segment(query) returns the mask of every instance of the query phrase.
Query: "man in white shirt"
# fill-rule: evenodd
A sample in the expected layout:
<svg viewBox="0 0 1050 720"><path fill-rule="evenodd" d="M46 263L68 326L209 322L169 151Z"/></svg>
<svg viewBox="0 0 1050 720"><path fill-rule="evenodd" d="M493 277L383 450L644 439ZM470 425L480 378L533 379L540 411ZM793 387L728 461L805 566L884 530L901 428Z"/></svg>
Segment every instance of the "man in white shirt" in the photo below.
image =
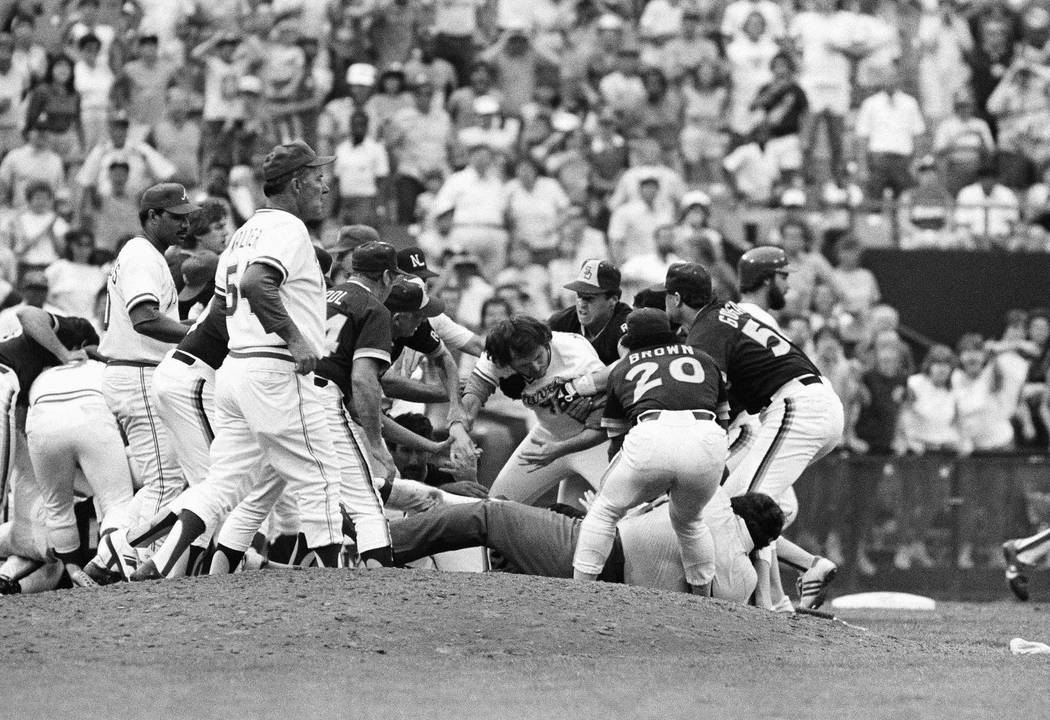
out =
<svg viewBox="0 0 1050 720"><path fill-rule="evenodd" d="M884 190L889 188L895 197L912 185L910 166L915 150L916 141L926 130L925 122L916 99L899 89L899 78L896 69L886 69L881 90L863 101L860 107L856 123L856 132L864 144L867 155L868 183L868 197L874 199L881 198Z"/></svg>
<svg viewBox="0 0 1050 720"><path fill-rule="evenodd" d="M368 136L369 118L363 110L355 110L350 118L350 135L336 146L333 170L342 223L348 225L362 224L376 227L385 213L386 186L390 170L387 152L383 145Z"/></svg>
<svg viewBox="0 0 1050 720"><path fill-rule="evenodd" d="M473 254L478 258L483 277L494 278L506 265L508 236L505 225L507 202L506 188L498 168L494 164L495 156L485 137L484 132L478 128L469 128L460 133L460 140L469 152L467 167L449 177L438 191L432 206L432 215L437 216L452 211L452 228L449 239L455 249Z"/></svg>
<svg viewBox="0 0 1050 720"><path fill-rule="evenodd" d="M657 228L672 224L674 220L673 214L656 203L660 188L659 178L651 175L642 178L639 184L640 199L617 207L611 215L608 229L609 255L614 265L621 265L634 256L652 255L656 252L655 235Z"/></svg>
<svg viewBox="0 0 1050 720"><path fill-rule="evenodd" d="M0 201L11 204L14 208L22 208L28 203L25 191L32 182L44 182L54 190L64 187L65 180L63 160L59 155L48 147L45 131L37 127L30 127L27 131L27 142L7 153L0 165Z"/></svg>
<svg viewBox="0 0 1050 720"><path fill-rule="evenodd" d="M742 33L744 25L749 15L755 12L759 13L764 18L768 35L773 38L783 37L785 33L785 26L784 15L780 5L773 0L735 0L726 7L723 16L721 31L724 36L732 38Z"/></svg>
<svg viewBox="0 0 1050 720"><path fill-rule="evenodd" d="M978 182L962 188L957 196L954 216L957 228L964 231L981 240L992 241L1009 236L1020 221L1020 203L1017 194L999 182L995 168L989 165L982 169Z"/></svg>
<svg viewBox="0 0 1050 720"><path fill-rule="evenodd" d="M110 196L112 189L109 176L110 165L118 159L128 165L127 192L134 197L152 184L165 181L173 177L177 170L176 166L144 141L129 141L129 118L125 112L117 112L109 117L109 137L93 147L76 177L77 183L83 190L82 208L91 203L97 208L101 198Z"/></svg>
<svg viewBox="0 0 1050 720"><path fill-rule="evenodd" d="M387 125L386 138L387 148L397 161L397 176L394 180L394 193L397 204L397 223L410 224L416 221L416 200L425 190L423 180L431 173L446 174L448 163L447 156L451 135L452 123L449 115L435 98L435 85L428 74L422 73L414 77L412 83L413 105L397 111Z"/></svg>
<svg viewBox="0 0 1050 720"><path fill-rule="evenodd" d="M23 106L22 102L28 88L30 79L24 65L13 64L14 42L10 35L0 33L0 155L4 154L21 144L21 137L23 114Z"/></svg>
<svg viewBox="0 0 1050 720"><path fill-rule="evenodd" d="M185 336L188 327L179 321L177 292L163 252L169 247L178 244L188 233L188 214L198 208L189 202L184 186L173 183L163 183L147 189L140 202L141 235L128 240L118 255L109 276L104 335L98 351L108 359L104 377L103 392L107 403L121 425L128 442L129 453L137 468L142 487L136 495L136 506L129 512L128 523L152 518L183 489L184 479L165 429L159 422L151 387L154 369L170 349ZM99 566L108 568L111 559L100 556Z"/></svg>

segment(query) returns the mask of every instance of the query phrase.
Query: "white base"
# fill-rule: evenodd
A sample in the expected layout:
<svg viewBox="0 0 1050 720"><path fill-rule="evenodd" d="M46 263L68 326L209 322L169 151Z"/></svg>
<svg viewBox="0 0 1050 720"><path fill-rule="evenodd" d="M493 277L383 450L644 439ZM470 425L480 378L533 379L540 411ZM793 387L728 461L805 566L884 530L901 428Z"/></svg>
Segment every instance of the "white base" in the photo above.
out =
<svg viewBox="0 0 1050 720"><path fill-rule="evenodd" d="M831 603L832 609L884 609L933 611L936 607L936 603L932 598L907 593L895 592L866 592L838 597L834 598Z"/></svg>

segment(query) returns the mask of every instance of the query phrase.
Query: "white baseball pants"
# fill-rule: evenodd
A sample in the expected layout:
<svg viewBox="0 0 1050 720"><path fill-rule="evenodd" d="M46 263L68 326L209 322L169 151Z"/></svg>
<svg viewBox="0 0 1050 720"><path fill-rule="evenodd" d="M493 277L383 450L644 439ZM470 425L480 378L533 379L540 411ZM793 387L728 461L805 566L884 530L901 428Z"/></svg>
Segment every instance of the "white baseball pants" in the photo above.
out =
<svg viewBox="0 0 1050 720"><path fill-rule="evenodd" d="M813 378L805 381L792 379L775 393L769 405L759 414L759 427L723 486L731 497L751 491L763 492L777 500L789 489L807 467L833 450L841 439L844 421L842 404L827 379Z"/></svg>
<svg viewBox="0 0 1050 720"><path fill-rule="evenodd" d="M166 430L186 482L192 487L205 479L209 465L210 446L213 439L215 370L205 363L183 352L176 358L172 350L152 373L152 388L158 414ZM188 363L178 358L183 358L193 361Z"/></svg>
<svg viewBox="0 0 1050 720"><path fill-rule="evenodd" d="M82 400L37 403L29 410L26 427L29 452L42 496L50 544L57 552L68 553L76 551L80 543L74 511L74 483L79 466L92 490L100 516L100 532L125 526L127 509L133 497L132 479L119 430L114 419L102 397L98 397L97 402Z"/></svg>
<svg viewBox="0 0 1050 720"><path fill-rule="evenodd" d="M17 448L21 441L16 418L16 401L21 388L17 376L10 368L0 365L0 433L0 523L7 518L7 506L12 488Z"/></svg>
<svg viewBox="0 0 1050 720"><path fill-rule="evenodd" d="M136 494L137 516L127 518L131 524L152 519L182 491L185 483L169 434L158 416L158 409L151 390L154 367L110 364L105 368L103 392L108 406L119 422L127 439L129 454L138 471L137 476L142 485Z"/></svg>
<svg viewBox="0 0 1050 720"><path fill-rule="evenodd" d="M230 356L216 374L215 404L216 408L215 438L211 448L211 466L204 482L187 490L182 501L183 508L197 514L210 530L214 527L220 514L232 508L244 479L249 477L261 459L272 467L297 498L303 532L310 548L340 543L342 538L339 489L340 475L337 454L325 413L323 399L311 376L296 375L291 361L264 357L237 358ZM268 482L260 476L249 493L252 502L263 503L270 495L259 488Z"/></svg>
<svg viewBox="0 0 1050 720"><path fill-rule="evenodd" d="M691 411L661 411L657 418L640 422L629 431L621 450L608 467L599 492L581 526L573 566L579 572L597 575L601 573L613 545L617 522L634 506L668 492L671 526L678 538L686 581L691 585L709 584L715 575L714 542L710 531L702 519L702 512L718 487L727 454L725 431L713 420L698 419Z"/></svg>
<svg viewBox="0 0 1050 720"><path fill-rule="evenodd" d="M603 472L608 465L608 443L583 451L564 456L543 467L526 463L522 459L522 454L539 443L545 443L555 439L550 432L541 426L535 426L515 450L496 478L490 490L490 496L496 498L501 497L526 504L532 504L546 492L564 480L577 477L584 479L595 491L599 488ZM559 502L572 499L559 497Z"/></svg>

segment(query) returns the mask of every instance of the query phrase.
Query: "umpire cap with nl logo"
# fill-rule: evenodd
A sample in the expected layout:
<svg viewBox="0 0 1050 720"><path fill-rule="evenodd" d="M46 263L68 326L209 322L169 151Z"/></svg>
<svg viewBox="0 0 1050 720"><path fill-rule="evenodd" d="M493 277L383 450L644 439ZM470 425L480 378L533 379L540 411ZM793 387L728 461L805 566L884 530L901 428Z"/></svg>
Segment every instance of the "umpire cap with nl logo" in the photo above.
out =
<svg viewBox="0 0 1050 720"><path fill-rule="evenodd" d="M175 215L185 215L201 208L190 201L185 187L178 183L160 183L150 187L143 192L139 204L140 210L159 209Z"/></svg>
<svg viewBox="0 0 1050 720"><path fill-rule="evenodd" d="M435 277L439 274L429 269L423 250L417 247L409 247L403 249L398 252L397 257L398 266L402 271L416 276L424 280Z"/></svg>
<svg viewBox="0 0 1050 720"><path fill-rule="evenodd" d="M582 265L576 280L563 286L564 288L579 294L594 294L620 291L621 272L607 261L596 259L588 259Z"/></svg>
<svg viewBox="0 0 1050 720"><path fill-rule="evenodd" d="M335 156L318 156L308 144L301 140L297 140L292 142L274 147L263 161L263 173L265 181L273 180L291 173L304 167L317 167L329 164L335 160Z"/></svg>

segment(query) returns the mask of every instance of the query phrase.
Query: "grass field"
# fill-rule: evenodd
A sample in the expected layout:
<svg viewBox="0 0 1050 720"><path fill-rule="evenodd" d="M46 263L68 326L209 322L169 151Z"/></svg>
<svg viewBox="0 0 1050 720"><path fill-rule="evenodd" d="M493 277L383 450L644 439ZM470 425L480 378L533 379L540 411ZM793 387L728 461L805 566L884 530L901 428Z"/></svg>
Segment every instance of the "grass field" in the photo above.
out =
<svg viewBox="0 0 1050 720"><path fill-rule="evenodd" d="M480 576L387 570L359 573L323 571L271 572L8 597L0 600L0 631L5 651L0 658L0 718L637 718L1041 718L1050 716L1050 656L1011 656L1006 645L1013 636L1050 642L1050 606L1039 603L943 603L929 613L851 612L842 617L856 627L812 617L783 617L745 607L645 589L494 574Z"/></svg>

